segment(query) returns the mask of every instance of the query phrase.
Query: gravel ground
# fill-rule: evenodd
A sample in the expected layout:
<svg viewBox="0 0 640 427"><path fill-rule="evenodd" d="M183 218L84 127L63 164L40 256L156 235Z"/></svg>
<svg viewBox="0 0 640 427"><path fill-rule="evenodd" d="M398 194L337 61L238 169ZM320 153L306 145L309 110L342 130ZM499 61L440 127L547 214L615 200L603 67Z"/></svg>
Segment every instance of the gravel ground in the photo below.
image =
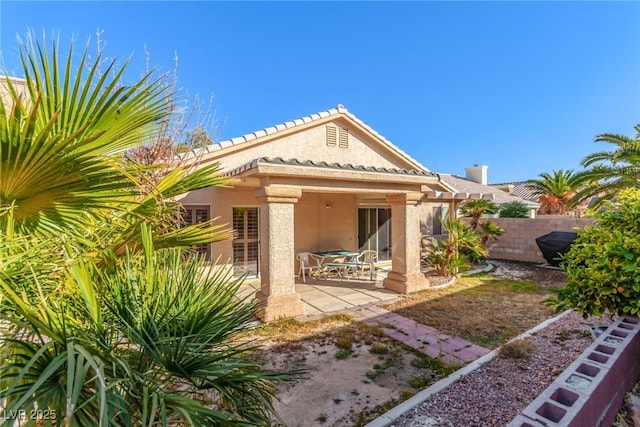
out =
<svg viewBox="0 0 640 427"><path fill-rule="evenodd" d="M592 343L591 326L607 325L611 321L607 318L594 318L584 319L576 313L570 313L529 338L535 345L528 358L510 358L499 355L494 359L442 391L432 396L396 421L392 426L399 427L438 426L503 426L507 424L534 399Z"/></svg>
<svg viewBox="0 0 640 427"><path fill-rule="evenodd" d="M591 327L610 324L609 318L594 318L584 319L576 313L570 313L527 339L534 343L528 357L514 358L499 356L440 392L432 396L396 421L392 426L399 427L448 426L505 426L523 409L533 400L593 342ZM544 287L551 288L562 287L566 274L559 269L543 268L529 264L500 261L491 261L496 268L489 275L518 280L530 280Z"/></svg>

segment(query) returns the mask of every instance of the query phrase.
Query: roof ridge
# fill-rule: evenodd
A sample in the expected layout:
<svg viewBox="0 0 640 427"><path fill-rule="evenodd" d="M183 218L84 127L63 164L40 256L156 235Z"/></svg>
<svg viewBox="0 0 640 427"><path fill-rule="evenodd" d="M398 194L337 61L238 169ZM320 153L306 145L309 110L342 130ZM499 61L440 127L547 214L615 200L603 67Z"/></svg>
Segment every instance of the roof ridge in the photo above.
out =
<svg viewBox="0 0 640 427"><path fill-rule="evenodd" d="M490 185L495 186L499 185L503 185L514 184L512 185L519 184L523 184L527 183L527 180L523 180L521 181L511 181L507 182L493 183L487 185Z"/></svg>

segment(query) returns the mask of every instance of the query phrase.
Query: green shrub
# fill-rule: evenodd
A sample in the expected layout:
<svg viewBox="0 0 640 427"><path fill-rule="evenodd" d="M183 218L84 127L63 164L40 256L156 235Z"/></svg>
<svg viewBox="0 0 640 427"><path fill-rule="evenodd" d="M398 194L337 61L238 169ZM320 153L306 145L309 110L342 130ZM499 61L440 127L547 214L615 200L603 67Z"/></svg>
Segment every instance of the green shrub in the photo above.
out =
<svg viewBox="0 0 640 427"><path fill-rule="evenodd" d="M515 201L513 202L509 202L501 205L499 212L499 218L529 218L529 209L521 202Z"/></svg>
<svg viewBox="0 0 640 427"><path fill-rule="evenodd" d="M546 301L557 310L573 308L585 317L592 315L602 315L607 311L613 314L628 314L637 316L640 312L640 190L626 190L620 194L619 203L608 203L604 209L595 213L596 222L594 226L586 227L578 236L561 265L567 272L566 286L557 291L557 296Z"/></svg>

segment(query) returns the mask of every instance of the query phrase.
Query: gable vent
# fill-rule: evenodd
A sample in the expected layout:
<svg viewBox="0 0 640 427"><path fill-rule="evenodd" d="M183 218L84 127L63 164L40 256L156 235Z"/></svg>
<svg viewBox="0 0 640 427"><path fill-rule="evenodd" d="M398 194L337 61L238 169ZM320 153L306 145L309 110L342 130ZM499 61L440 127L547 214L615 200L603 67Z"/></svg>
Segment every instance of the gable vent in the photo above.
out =
<svg viewBox="0 0 640 427"><path fill-rule="evenodd" d="M337 131L336 127L332 126L326 126L326 142L327 146L337 146Z"/></svg>
<svg viewBox="0 0 640 427"><path fill-rule="evenodd" d="M348 148L349 146L349 134L348 129L344 128L340 128L339 137L339 147L342 148Z"/></svg>

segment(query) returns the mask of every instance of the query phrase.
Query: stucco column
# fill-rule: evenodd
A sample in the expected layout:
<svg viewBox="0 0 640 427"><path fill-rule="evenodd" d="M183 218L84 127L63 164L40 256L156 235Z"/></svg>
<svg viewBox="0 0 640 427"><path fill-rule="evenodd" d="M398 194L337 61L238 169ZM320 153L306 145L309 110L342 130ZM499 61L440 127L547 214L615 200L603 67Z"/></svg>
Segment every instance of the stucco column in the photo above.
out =
<svg viewBox="0 0 640 427"><path fill-rule="evenodd" d="M258 311L258 316L265 321L271 321L281 318L292 317L305 314L304 305L295 289L294 218L294 205L301 196L301 190L297 188L268 186L256 189L254 194L260 205L260 264L261 288L255 297L262 302Z"/></svg>
<svg viewBox="0 0 640 427"><path fill-rule="evenodd" d="M429 283L425 276L420 269L420 242L421 238L419 209L418 204L422 196L422 193L407 193L403 194L386 196L391 206L392 212L392 269L383 283L384 287L402 293L409 293L429 288Z"/></svg>

